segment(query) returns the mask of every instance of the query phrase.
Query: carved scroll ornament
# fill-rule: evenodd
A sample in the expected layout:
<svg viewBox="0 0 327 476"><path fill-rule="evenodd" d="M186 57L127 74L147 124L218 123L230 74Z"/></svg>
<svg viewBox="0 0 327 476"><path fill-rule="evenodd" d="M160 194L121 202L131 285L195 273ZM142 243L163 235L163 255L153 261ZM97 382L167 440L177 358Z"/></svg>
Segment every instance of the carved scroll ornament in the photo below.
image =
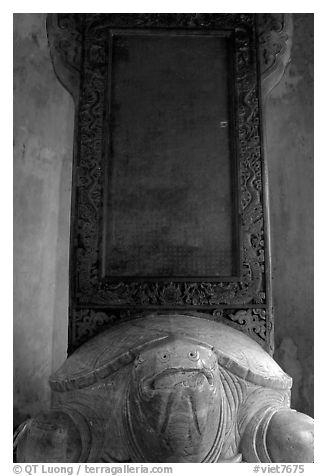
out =
<svg viewBox="0 0 327 476"><path fill-rule="evenodd" d="M272 343L268 339L271 329L271 323L266 318L266 311L261 308L257 309L218 309L205 313L193 312L194 315L210 320L223 323L243 332L260 344L267 352L272 353ZM141 311L136 311L132 309L119 310L82 309L75 312L70 330L71 334L71 341L78 347L94 336L101 332L105 329L113 326L120 322L130 321L142 318L148 313ZM184 311L183 314L192 315L192 311ZM157 311L152 315L163 314ZM167 315L172 311L166 311ZM68 349L72 351L75 349Z"/></svg>
<svg viewBox="0 0 327 476"><path fill-rule="evenodd" d="M262 14L258 15L258 27L259 55L261 74L261 93L264 102L271 91L279 82L283 76L286 68L291 59L291 54L293 27L292 14L286 14Z"/></svg>

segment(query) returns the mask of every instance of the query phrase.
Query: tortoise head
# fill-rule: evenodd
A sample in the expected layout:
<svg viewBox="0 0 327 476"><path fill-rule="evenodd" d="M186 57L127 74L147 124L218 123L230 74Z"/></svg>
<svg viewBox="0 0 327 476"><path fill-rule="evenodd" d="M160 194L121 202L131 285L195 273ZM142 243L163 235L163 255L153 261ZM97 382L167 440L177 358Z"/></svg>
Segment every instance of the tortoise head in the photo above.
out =
<svg viewBox="0 0 327 476"><path fill-rule="evenodd" d="M137 461L197 462L205 460L209 449L217 446L217 440L222 430L222 395L218 363L215 354L210 346L182 336L167 339L142 351L135 360L127 401L127 424L131 449Z"/></svg>

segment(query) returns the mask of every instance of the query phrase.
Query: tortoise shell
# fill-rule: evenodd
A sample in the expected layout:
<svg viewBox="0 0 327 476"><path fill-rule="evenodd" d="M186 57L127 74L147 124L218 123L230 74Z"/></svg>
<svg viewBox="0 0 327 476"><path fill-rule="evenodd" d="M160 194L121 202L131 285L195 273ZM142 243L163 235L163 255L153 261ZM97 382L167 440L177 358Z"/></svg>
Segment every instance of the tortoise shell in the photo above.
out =
<svg viewBox="0 0 327 476"><path fill-rule="evenodd" d="M144 317L119 324L102 332L77 349L51 377L49 382L52 389L60 392L87 387L106 378L124 366L131 364L142 351L149 347L155 348L156 345L162 345L165 340L178 337L187 339L211 349L216 354L218 363L223 367L239 377L255 384L275 389L290 389L292 385L292 379L288 376L259 344L245 334L219 322L192 315L170 314L151 314Z"/></svg>

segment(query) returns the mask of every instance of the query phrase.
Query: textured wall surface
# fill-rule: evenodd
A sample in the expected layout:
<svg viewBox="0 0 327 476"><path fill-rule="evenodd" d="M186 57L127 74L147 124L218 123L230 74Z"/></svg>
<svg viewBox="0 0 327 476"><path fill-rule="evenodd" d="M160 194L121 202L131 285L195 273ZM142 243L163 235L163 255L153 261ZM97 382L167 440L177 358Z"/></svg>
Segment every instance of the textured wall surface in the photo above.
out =
<svg viewBox="0 0 327 476"><path fill-rule="evenodd" d="M44 14L15 14L14 19L14 284L14 386L15 425L48 405L50 398L47 381L49 374L62 363L66 354L67 336L69 221L74 108L72 99L55 77L48 50ZM294 17L294 32L292 61L279 85L273 90L267 105L267 145L271 204L273 287L276 321L276 360L294 379L293 406L299 410L313 415L313 166L313 17L297 13Z"/></svg>
<svg viewBox="0 0 327 476"><path fill-rule="evenodd" d="M49 375L54 368L61 364L65 357L67 344L68 266L71 174L73 133L73 100L60 84L54 74L48 48L44 14L14 14L14 21L14 408L14 424L18 423L28 415L34 413L49 403L50 396L47 381Z"/></svg>
<svg viewBox="0 0 327 476"><path fill-rule="evenodd" d="M313 14L293 14L294 27L291 60L281 81L273 90L268 101L266 123L271 216L273 293L275 312L275 360L294 378L292 400L294 407L313 416Z"/></svg>

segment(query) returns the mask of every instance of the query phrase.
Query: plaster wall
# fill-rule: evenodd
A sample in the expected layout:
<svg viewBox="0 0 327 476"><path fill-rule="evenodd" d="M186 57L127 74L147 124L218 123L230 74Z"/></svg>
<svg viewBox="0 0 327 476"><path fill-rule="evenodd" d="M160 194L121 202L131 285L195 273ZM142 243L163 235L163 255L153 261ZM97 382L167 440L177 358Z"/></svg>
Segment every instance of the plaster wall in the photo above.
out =
<svg viewBox="0 0 327 476"><path fill-rule="evenodd" d="M50 59L45 26L46 14L14 14L14 251L14 425L48 405L50 397L47 381L49 374L64 361L67 347L68 305L68 264L70 205L74 107L72 98L60 84L55 76Z"/></svg>
<svg viewBox="0 0 327 476"><path fill-rule="evenodd" d="M74 109L72 99L54 75L48 48L45 24L46 14L14 14L14 21L14 385L15 425L49 405L50 397L47 381L49 374L62 363L66 355L68 319L68 268L71 179ZM293 406L300 411L313 415L313 124L313 16L306 14L295 14L292 59L284 77L271 94L267 104L267 156L270 186L272 249L273 289L276 321L276 350L275 357L282 367L294 378Z"/></svg>
<svg viewBox="0 0 327 476"><path fill-rule="evenodd" d="M281 81L272 91L268 100L266 112L267 156L270 192L272 255L273 297L275 312L275 358L285 371L293 377L292 403L294 408L313 416L313 231L313 51L313 14L293 14L294 26L291 60Z"/></svg>

